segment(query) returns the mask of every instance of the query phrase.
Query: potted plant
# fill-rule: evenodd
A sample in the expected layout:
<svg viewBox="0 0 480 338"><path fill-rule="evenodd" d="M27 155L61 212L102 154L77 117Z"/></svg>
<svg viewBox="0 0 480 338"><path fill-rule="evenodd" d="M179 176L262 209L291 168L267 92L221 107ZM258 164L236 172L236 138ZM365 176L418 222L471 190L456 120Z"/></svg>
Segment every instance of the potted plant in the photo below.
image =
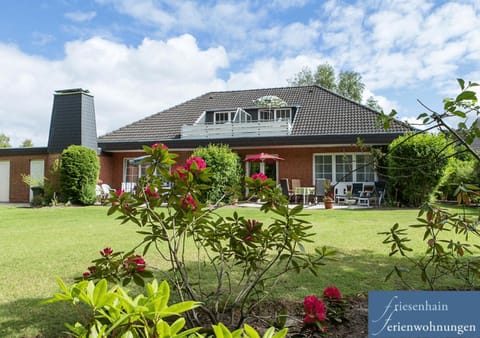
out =
<svg viewBox="0 0 480 338"><path fill-rule="evenodd" d="M332 196L326 195L323 199L324 205L326 210L327 209L332 209L334 204L334 200Z"/></svg>

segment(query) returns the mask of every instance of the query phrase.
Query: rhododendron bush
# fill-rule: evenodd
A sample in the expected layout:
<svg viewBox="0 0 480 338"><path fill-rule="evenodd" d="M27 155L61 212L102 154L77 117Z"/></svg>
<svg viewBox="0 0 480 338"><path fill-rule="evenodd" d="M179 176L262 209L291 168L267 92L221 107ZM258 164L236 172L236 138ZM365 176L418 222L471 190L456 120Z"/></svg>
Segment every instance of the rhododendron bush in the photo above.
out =
<svg viewBox="0 0 480 338"><path fill-rule="evenodd" d="M316 250L313 255L305 252L301 243L308 242L311 235L311 226L302 217L302 206L291 208L274 181L262 174L244 178L249 197L254 196L262 202L261 210L276 215L269 223L244 218L235 211L229 218L215 214L216 205L208 207L199 198L203 190L208 189L211 173L204 160L199 157L191 157L184 164L175 162L176 155L171 153L166 146L157 144L151 147L145 146L144 150L148 156L142 162L150 165L135 192L114 192L109 200L112 204L108 214L115 215L123 222L133 222L141 228L138 232L143 238L144 255L153 250L169 263L171 269L165 276L183 300L201 302L200 306L187 316L187 320L194 326L219 323L223 313L235 313L230 324L238 327L245 321L255 304L267 290L272 287L277 277L292 270L310 269L313 273L322 262L321 258L330 253L325 248ZM186 257L191 257L195 252L196 262L188 261ZM216 282L212 283L212 272ZM275 275L270 271L275 267Z"/></svg>

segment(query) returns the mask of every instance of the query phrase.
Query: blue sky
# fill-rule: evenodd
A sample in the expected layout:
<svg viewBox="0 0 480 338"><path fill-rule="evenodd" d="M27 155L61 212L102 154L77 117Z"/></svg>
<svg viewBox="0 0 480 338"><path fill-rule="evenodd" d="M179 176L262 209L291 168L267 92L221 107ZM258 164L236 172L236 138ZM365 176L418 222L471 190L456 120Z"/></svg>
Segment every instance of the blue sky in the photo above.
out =
<svg viewBox="0 0 480 338"><path fill-rule="evenodd" d="M458 90L455 78L480 82L480 4L477 0L454 1L395 0L323 1L305 0L239 1L111 0L18 0L1 3L0 21L0 132L9 136L12 146L17 147L26 139L31 139L36 147L47 145L53 94L56 89L79 88L89 89L95 97L98 135L103 134L209 91L286 86L289 79L306 66L312 68L327 62L337 70L352 70L360 73L366 86L364 100L373 95L386 110L396 109L401 119L411 121L423 111L416 100L420 99L432 108L441 111L443 97L454 96Z"/></svg>

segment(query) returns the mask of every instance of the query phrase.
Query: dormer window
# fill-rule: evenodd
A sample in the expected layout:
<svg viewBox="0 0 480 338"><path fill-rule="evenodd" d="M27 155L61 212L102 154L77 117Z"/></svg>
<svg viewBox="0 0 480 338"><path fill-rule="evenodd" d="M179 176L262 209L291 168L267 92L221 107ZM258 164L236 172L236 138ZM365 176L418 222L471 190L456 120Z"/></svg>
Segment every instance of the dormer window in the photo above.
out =
<svg viewBox="0 0 480 338"><path fill-rule="evenodd" d="M290 121L291 119L291 108L280 108L276 109L263 109L259 110L259 120L264 121L279 121L277 120Z"/></svg>
<svg viewBox="0 0 480 338"><path fill-rule="evenodd" d="M231 121L235 112L229 111L223 111L219 112L215 112L214 117L214 124L223 124Z"/></svg>

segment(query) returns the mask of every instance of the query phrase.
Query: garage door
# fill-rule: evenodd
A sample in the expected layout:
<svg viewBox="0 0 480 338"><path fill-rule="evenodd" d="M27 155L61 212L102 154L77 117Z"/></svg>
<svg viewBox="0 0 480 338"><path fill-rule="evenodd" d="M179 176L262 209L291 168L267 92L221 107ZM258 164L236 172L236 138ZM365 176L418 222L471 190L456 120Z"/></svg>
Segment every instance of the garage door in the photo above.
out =
<svg viewBox="0 0 480 338"><path fill-rule="evenodd" d="M10 178L10 161L0 161L0 202L9 202L9 198Z"/></svg>

